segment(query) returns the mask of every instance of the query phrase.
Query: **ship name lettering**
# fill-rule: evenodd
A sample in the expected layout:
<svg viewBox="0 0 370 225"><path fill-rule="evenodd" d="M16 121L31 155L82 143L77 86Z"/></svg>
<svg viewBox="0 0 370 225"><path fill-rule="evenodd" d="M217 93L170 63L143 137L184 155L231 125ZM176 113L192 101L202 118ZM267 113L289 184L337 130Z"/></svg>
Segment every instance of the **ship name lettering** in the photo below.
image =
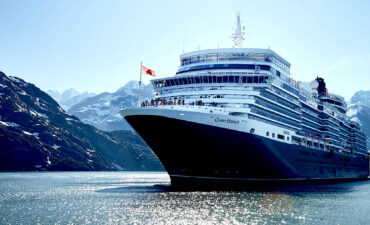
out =
<svg viewBox="0 0 370 225"><path fill-rule="evenodd" d="M239 120L225 119L220 118L216 117L215 120L215 122L225 123L238 124L239 124Z"/></svg>
<svg viewBox="0 0 370 225"><path fill-rule="evenodd" d="M239 120L235 120L229 119L228 118L227 123L238 124L239 124Z"/></svg>

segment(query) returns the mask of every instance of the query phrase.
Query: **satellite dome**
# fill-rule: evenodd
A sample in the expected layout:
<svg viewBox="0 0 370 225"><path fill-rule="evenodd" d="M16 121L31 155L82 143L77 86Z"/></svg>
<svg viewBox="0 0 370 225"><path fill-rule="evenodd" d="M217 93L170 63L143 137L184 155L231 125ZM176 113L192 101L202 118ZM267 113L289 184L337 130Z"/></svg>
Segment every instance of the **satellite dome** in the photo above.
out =
<svg viewBox="0 0 370 225"><path fill-rule="evenodd" d="M317 89L319 85L318 81L316 80L312 80L314 81L310 82L310 85L311 89Z"/></svg>

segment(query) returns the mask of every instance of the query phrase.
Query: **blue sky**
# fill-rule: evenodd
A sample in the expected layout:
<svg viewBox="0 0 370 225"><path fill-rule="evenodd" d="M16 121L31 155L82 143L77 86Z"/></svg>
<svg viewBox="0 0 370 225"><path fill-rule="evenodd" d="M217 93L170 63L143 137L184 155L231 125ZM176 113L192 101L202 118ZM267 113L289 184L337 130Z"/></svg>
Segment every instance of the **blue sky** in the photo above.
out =
<svg viewBox="0 0 370 225"><path fill-rule="evenodd" d="M190 51L220 47L231 47L232 43L230 37L235 21L235 13L240 10L242 21L246 28L246 36L245 47L267 48L268 46L292 64L291 72L294 80L311 81L319 74L325 78L330 92L341 94L348 100L357 90L370 90L370 73L367 67L370 63L370 1L364 1L245 1L194 1L190 0L184 1L116 1L108 0L104 1L82 0L77 1L17 0L12 1L0 0L0 70L9 75L18 76L37 85L44 90L52 89L62 91L68 88L98 93L105 91L114 91L129 81L139 78L140 60L146 66L154 70L161 77L173 75L179 66L179 55L184 51ZM146 81L151 77L145 76Z"/></svg>

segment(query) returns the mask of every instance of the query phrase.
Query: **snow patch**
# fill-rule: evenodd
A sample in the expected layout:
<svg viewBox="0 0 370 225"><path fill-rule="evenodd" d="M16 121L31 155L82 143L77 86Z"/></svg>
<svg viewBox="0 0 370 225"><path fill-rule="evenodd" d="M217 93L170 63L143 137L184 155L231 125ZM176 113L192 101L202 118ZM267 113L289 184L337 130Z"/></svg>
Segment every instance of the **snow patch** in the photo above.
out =
<svg viewBox="0 0 370 225"><path fill-rule="evenodd" d="M361 124L361 121L356 117L351 118L350 120L358 123Z"/></svg>
<svg viewBox="0 0 370 225"><path fill-rule="evenodd" d="M87 148L86 153L89 157L93 157L93 154L92 153L96 151L92 149L88 149Z"/></svg>
<svg viewBox="0 0 370 225"><path fill-rule="evenodd" d="M34 133L31 134L36 138L39 139L39 133L36 132Z"/></svg>
<svg viewBox="0 0 370 225"><path fill-rule="evenodd" d="M25 131L21 131L25 134L30 136L34 135L32 133Z"/></svg>
<svg viewBox="0 0 370 225"><path fill-rule="evenodd" d="M9 126L14 127L18 127L21 126L16 123L12 122L8 122L0 121L0 125Z"/></svg>
<svg viewBox="0 0 370 225"><path fill-rule="evenodd" d="M352 108L349 108L347 112L347 116L351 117L357 115L358 111L358 109L354 107L350 107Z"/></svg>
<svg viewBox="0 0 370 225"><path fill-rule="evenodd" d="M43 118L48 119L48 116L46 115L33 110L30 110L30 114L34 116L42 117Z"/></svg>
<svg viewBox="0 0 370 225"><path fill-rule="evenodd" d="M112 163L114 167L118 168L117 169L122 171L123 170L125 169L119 165L115 163Z"/></svg>
<svg viewBox="0 0 370 225"><path fill-rule="evenodd" d="M51 164L52 164L49 158L49 157L48 155L46 162L49 167Z"/></svg>
<svg viewBox="0 0 370 225"><path fill-rule="evenodd" d="M68 118L68 117L64 119L68 122L69 121L73 121L78 122L78 120L72 118Z"/></svg>
<svg viewBox="0 0 370 225"><path fill-rule="evenodd" d="M28 95L23 89L20 93L19 91L18 94L25 95L25 96Z"/></svg>
<svg viewBox="0 0 370 225"><path fill-rule="evenodd" d="M56 150L57 150L63 146L60 146L55 144L51 147Z"/></svg>
<svg viewBox="0 0 370 225"><path fill-rule="evenodd" d="M123 117L118 113L113 116L113 117L121 119Z"/></svg>
<svg viewBox="0 0 370 225"><path fill-rule="evenodd" d="M9 79L13 81L18 83L22 83L23 82L19 79L15 77L11 76L9 76Z"/></svg>

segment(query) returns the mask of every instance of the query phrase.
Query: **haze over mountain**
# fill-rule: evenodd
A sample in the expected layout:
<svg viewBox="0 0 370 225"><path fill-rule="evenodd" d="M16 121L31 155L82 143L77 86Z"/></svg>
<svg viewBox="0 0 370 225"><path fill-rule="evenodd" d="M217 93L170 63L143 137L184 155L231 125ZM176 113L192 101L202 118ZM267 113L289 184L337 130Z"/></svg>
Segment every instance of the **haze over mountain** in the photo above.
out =
<svg viewBox="0 0 370 225"><path fill-rule="evenodd" d="M59 91L52 90L48 90L47 92L52 98L58 102L61 107L65 110L67 110L72 106L79 103L80 102L86 98L91 97L96 95L95 93L91 93L87 92L80 93L76 90L72 88L70 88L61 93L57 92Z"/></svg>
<svg viewBox="0 0 370 225"><path fill-rule="evenodd" d="M92 126L83 123L77 117L65 112L49 95L42 91L34 85L16 77L8 77L0 71L0 171L61 170L162 170L163 168L156 157L137 135L128 131L119 131L112 133L103 132Z"/></svg>
<svg viewBox="0 0 370 225"><path fill-rule="evenodd" d="M132 130L131 126L125 121L119 113L120 107L132 107L137 105L139 93L139 81L130 81L125 85L117 90L116 92L112 93L105 92L94 96L85 98L76 104L70 107L67 111L71 114L75 115L83 122L94 126L100 129L105 131L124 130ZM142 86L142 99L151 99L153 96L153 88L151 84L147 84Z"/></svg>

